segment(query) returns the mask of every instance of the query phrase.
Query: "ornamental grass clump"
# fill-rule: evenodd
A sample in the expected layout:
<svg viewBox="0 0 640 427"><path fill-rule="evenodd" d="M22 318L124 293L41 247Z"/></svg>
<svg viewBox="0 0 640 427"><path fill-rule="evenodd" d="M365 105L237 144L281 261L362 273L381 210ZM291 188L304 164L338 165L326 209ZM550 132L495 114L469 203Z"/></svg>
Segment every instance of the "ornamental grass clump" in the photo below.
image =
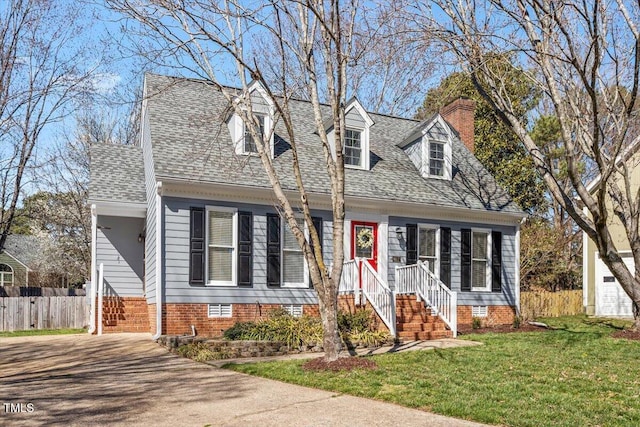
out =
<svg viewBox="0 0 640 427"><path fill-rule="evenodd" d="M275 310L269 313L269 317L265 320L254 322L238 322L224 332L224 338L231 340L253 340L279 342L285 343L289 348L302 348L308 346L313 346L322 342L322 325L320 319L305 315L298 317L294 317L284 310Z"/></svg>
<svg viewBox="0 0 640 427"><path fill-rule="evenodd" d="M285 310L279 309L270 312L267 319L255 322L238 322L224 332L224 337L229 340L250 340L280 342L284 343L290 348L306 348L318 346L322 341L323 333L322 324L319 318L306 315L295 317ZM376 330L372 312L368 310L360 310L354 313L339 312L338 321L341 338L348 347L353 347L359 344L367 346L378 346L388 341L389 337L388 333Z"/></svg>

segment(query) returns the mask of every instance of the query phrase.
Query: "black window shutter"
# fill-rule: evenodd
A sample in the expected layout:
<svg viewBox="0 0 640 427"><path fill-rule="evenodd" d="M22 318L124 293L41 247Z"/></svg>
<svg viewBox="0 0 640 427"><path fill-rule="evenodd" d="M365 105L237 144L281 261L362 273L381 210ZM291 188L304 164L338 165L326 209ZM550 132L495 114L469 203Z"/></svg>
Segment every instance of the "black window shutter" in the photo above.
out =
<svg viewBox="0 0 640 427"><path fill-rule="evenodd" d="M195 207L190 208L190 242L189 265L189 284L203 285L205 281L204 275L205 269L205 208Z"/></svg>
<svg viewBox="0 0 640 427"><path fill-rule="evenodd" d="M501 269L502 259L502 232L493 231L492 236L492 292L502 292L501 284L502 268Z"/></svg>
<svg viewBox="0 0 640 427"><path fill-rule="evenodd" d="M440 279L447 287L451 288L451 228L441 227L440 230Z"/></svg>
<svg viewBox="0 0 640 427"><path fill-rule="evenodd" d="M320 243L321 248L322 246L323 241L322 226L322 218L318 217L312 217L313 224L317 232ZM309 280L309 287L313 289L313 284L310 278Z"/></svg>
<svg viewBox="0 0 640 427"><path fill-rule="evenodd" d="M462 229L461 232L461 291L471 291L471 229Z"/></svg>
<svg viewBox="0 0 640 427"><path fill-rule="evenodd" d="M281 274L280 270L281 266L280 255L281 251L280 222L280 216L277 214L267 214L267 286L281 286Z"/></svg>
<svg viewBox="0 0 640 427"><path fill-rule="evenodd" d="M238 212L238 270L237 274L239 286L252 286L252 242L253 216L251 212Z"/></svg>
<svg viewBox="0 0 640 427"><path fill-rule="evenodd" d="M411 265L416 264L418 260L418 244L417 246L418 237L417 224L406 224L406 264Z"/></svg>

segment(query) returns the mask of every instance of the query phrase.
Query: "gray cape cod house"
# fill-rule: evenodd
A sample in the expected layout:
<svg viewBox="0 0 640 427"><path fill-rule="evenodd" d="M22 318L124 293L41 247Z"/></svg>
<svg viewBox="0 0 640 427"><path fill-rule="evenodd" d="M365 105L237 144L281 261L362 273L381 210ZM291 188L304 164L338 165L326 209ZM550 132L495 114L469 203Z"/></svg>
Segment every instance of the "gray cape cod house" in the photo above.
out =
<svg viewBox="0 0 640 427"><path fill-rule="evenodd" d="M140 137L133 146L95 145L91 152L90 202L92 206L93 242L92 286L95 324L91 331L150 331L155 334L181 334L218 335L237 321L256 320L278 306L293 313L317 314L317 301L302 254L276 207L275 197L250 137L222 94L204 81L149 75L145 78ZM511 324L519 306L519 225L524 215L473 155L473 101L459 99L425 122L366 112L355 98L346 106L345 171L346 217L344 242L333 242L329 184L311 105L305 101L290 101L299 148L301 169L327 262L331 262L333 248L337 243L345 248L345 267L339 290L351 304L371 306L390 333L406 339L425 339L451 335L477 317L487 324ZM266 130L275 128L271 147L273 162L285 188L295 195L291 150L280 123L274 123L269 100L258 84L251 87L255 113Z"/></svg>

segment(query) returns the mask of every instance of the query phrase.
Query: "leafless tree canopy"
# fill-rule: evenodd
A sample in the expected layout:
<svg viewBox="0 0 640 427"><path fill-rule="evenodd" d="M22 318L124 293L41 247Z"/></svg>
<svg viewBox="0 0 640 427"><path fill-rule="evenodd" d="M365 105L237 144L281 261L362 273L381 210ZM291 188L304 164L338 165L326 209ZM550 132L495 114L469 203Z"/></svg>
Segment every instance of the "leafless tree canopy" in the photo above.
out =
<svg viewBox="0 0 640 427"><path fill-rule="evenodd" d="M640 190L631 183L629 162L616 161L626 157L628 147L638 136L638 96L640 61L640 5L636 2L595 0L590 2L535 0L486 1L482 2L436 0L431 2L423 2L413 10L424 30L438 36L446 52L452 54L472 77L475 84L503 119L516 133L529 151L553 198L595 243L604 261L634 302L637 322L640 299L640 238L638 232L640 217ZM519 120L496 68L487 66L488 59L507 58L511 63L524 70L543 93L543 101L558 120L563 167L561 172L532 139L530 129ZM611 233L611 211L606 204L612 204L615 217L623 226L635 260L636 269L633 273L625 267ZM597 178L601 184L591 192L587 184Z"/></svg>
<svg viewBox="0 0 640 427"><path fill-rule="evenodd" d="M0 251L10 229L26 178L25 172L29 167L33 152L48 126L59 121L68 114L74 100L92 90L91 71L86 69L86 64L96 63L88 60L82 49L87 47L78 44L78 36L82 33L77 7L48 0L10 0L0 3L0 227Z"/></svg>

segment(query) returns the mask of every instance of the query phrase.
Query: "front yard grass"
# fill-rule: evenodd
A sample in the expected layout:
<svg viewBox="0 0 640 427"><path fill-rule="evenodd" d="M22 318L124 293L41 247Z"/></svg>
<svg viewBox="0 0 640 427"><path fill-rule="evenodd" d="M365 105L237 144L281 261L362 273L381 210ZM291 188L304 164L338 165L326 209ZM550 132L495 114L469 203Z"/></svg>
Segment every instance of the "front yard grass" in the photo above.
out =
<svg viewBox="0 0 640 427"><path fill-rule="evenodd" d="M482 342L483 346L431 351L417 351L374 356L379 369L374 371L310 372L301 370L302 361L292 361L236 365L226 365L229 369L292 383L358 396L376 399L446 415L485 423L515 426L619 426L640 425L640 342L611 338L610 334L625 326L624 321L596 320L578 316L542 320L557 329L545 332L467 335L461 338Z"/></svg>
<svg viewBox="0 0 640 427"><path fill-rule="evenodd" d="M86 333L86 329L35 329L33 330L26 330L10 332L0 332L0 337L20 337L24 336L47 335L51 335L74 334L79 334Z"/></svg>

